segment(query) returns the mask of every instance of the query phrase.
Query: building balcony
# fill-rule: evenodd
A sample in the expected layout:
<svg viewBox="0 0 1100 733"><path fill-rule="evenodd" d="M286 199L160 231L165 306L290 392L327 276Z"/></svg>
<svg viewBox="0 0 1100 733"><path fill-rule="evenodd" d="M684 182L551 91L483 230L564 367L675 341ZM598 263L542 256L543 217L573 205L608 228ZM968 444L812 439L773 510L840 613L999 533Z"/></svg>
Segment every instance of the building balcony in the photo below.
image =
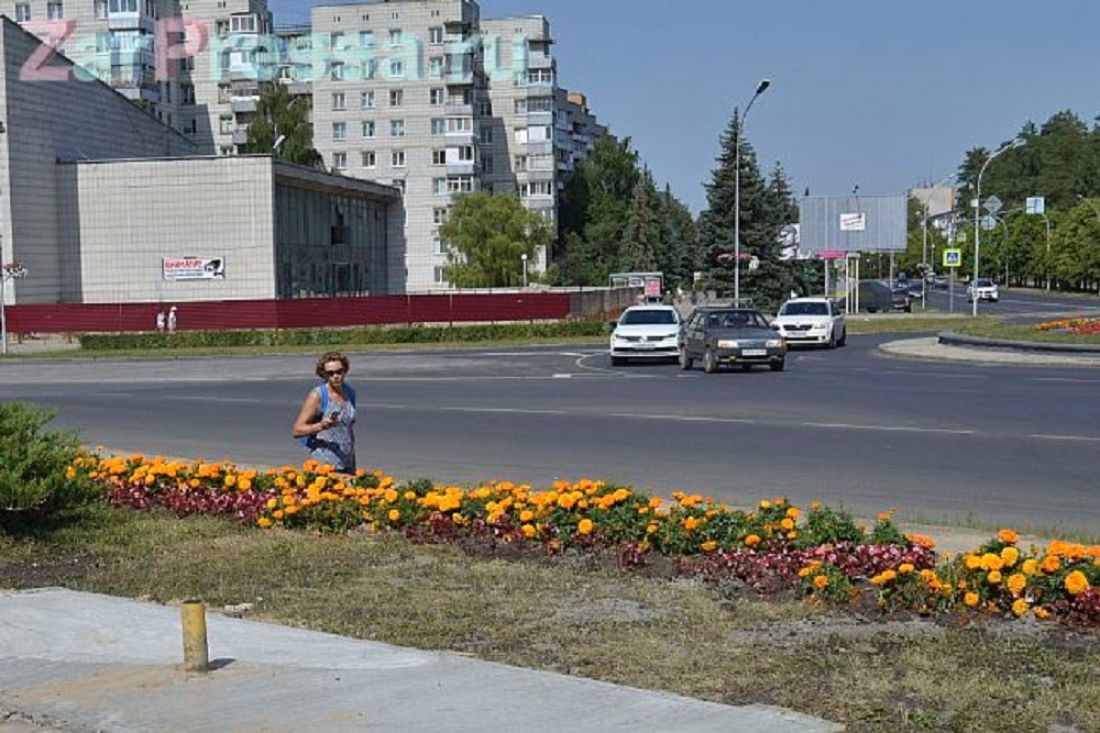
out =
<svg viewBox="0 0 1100 733"><path fill-rule="evenodd" d="M290 80L280 79L280 83L284 86L291 97L302 96L309 96L312 92L312 85L310 81Z"/></svg>
<svg viewBox="0 0 1100 733"><path fill-rule="evenodd" d="M255 113L258 101L258 96L233 96L230 101L230 107L232 112L236 114L247 113Z"/></svg>
<svg viewBox="0 0 1100 733"><path fill-rule="evenodd" d="M475 75L473 70L455 69L457 70L444 70L443 79L446 84L454 86L470 86L474 84L475 80Z"/></svg>
<svg viewBox="0 0 1100 733"><path fill-rule="evenodd" d="M537 54L533 53L528 56L527 69L554 69L554 60L552 56L544 54Z"/></svg>
<svg viewBox="0 0 1100 733"><path fill-rule="evenodd" d="M476 130L453 132L449 131L445 133L445 142L447 147L455 147L476 144L478 136Z"/></svg>
<svg viewBox="0 0 1100 733"><path fill-rule="evenodd" d="M527 118L528 124L533 126L538 125L552 125L554 121L554 112L544 111L527 112Z"/></svg>
<svg viewBox="0 0 1100 733"><path fill-rule="evenodd" d="M554 181L556 176L555 171L551 169L547 170L529 168L526 172L526 179L531 182Z"/></svg>
<svg viewBox="0 0 1100 733"><path fill-rule="evenodd" d="M446 116L457 117L474 117L474 108L472 104L448 103L444 107L444 113Z"/></svg>
<svg viewBox="0 0 1100 733"><path fill-rule="evenodd" d="M552 155L554 151L554 144L550 141L532 141L527 143L527 152L529 156L546 155Z"/></svg>
<svg viewBox="0 0 1100 733"><path fill-rule="evenodd" d="M475 161L458 161L452 162L448 161L446 165L447 176L465 176L474 175L476 171L476 165Z"/></svg>
<svg viewBox="0 0 1100 733"><path fill-rule="evenodd" d="M108 18L108 29L112 31L143 30L150 34L155 33L155 20L140 13L111 13Z"/></svg>
<svg viewBox="0 0 1100 733"><path fill-rule="evenodd" d="M527 98L536 97L544 97L553 96L554 92L554 84L547 82L536 82L532 83L527 83Z"/></svg>
<svg viewBox="0 0 1100 733"><path fill-rule="evenodd" d="M232 142L236 145L246 145L248 140L248 133L247 129L237 129L232 132Z"/></svg>
<svg viewBox="0 0 1100 733"><path fill-rule="evenodd" d="M127 80L113 80L110 85L116 91L128 99L133 102L143 101L157 104L160 100L159 90L154 86L142 86L135 82Z"/></svg>
<svg viewBox="0 0 1100 733"><path fill-rule="evenodd" d="M556 200L554 195L531 195L523 199L523 201L528 209L542 210L543 209L552 209L556 208Z"/></svg>

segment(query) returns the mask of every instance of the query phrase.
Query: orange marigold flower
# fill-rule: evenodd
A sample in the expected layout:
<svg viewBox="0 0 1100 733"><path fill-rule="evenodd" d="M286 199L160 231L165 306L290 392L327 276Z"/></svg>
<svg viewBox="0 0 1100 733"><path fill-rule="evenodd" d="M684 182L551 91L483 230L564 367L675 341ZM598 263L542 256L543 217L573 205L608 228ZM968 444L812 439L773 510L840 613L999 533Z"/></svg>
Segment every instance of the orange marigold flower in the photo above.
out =
<svg viewBox="0 0 1100 733"><path fill-rule="evenodd" d="M766 500L761 500L759 505L761 509L769 509L772 505L771 501L764 499Z"/></svg>
<svg viewBox="0 0 1100 733"><path fill-rule="evenodd" d="M530 510L525 510L520 513L520 521L526 523L531 522L534 518L534 512Z"/></svg>
<svg viewBox="0 0 1100 733"><path fill-rule="evenodd" d="M898 572L901 574L911 574L915 571L915 567L909 563L902 563L898 568Z"/></svg>
<svg viewBox="0 0 1100 733"><path fill-rule="evenodd" d="M892 581L896 579L897 575L896 571L889 569L880 574L884 581Z"/></svg>
<svg viewBox="0 0 1100 733"><path fill-rule="evenodd" d="M652 522L647 525L646 530L647 535L653 534L657 532L659 526L656 522Z"/></svg>
<svg viewBox="0 0 1100 733"><path fill-rule="evenodd" d="M870 579L870 583L875 586L882 585L885 581L881 575L875 575Z"/></svg>
<svg viewBox="0 0 1100 733"><path fill-rule="evenodd" d="M1043 572L1048 574L1056 572L1061 566L1061 560L1056 554L1050 554L1045 557L1039 566Z"/></svg>
<svg viewBox="0 0 1100 733"><path fill-rule="evenodd" d="M1027 587L1027 576L1021 573L1016 573L1008 577L1006 585L1013 594L1018 595Z"/></svg>
<svg viewBox="0 0 1100 733"><path fill-rule="evenodd" d="M761 538L755 534L751 534L744 539L744 544L749 547L755 547L761 542Z"/></svg>
<svg viewBox="0 0 1100 733"><path fill-rule="evenodd" d="M997 534L997 538L1004 543L1013 544L1017 543L1019 538L1018 534L1016 531L1009 529L1001 529Z"/></svg>
<svg viewBox="0 0 1100 733"><path fill-rule="evenodd" d="M985 553L981 559L981 568L988 571L1000 571L1004 566L1004 562L999 555L991 553Z"/></svg>
<svg viewBox="0 0 1100 733"><path fill-rule="evenodd" d="M1000 584L1002 581L1002 576L1001 572L997 570L993 570L988 573L987 577L987 581L991 584Z"/></svg>
<svg viewBox="0 0 1100 733"><path fill-rule="evenodd" d="M812 566L805 566L799 570L799 577L804 578L815 572L815 568Z"/></svg>
<svg viewBox="0 0 1100 733"><path fill-rule="evenodd" d="M975 592L969 592L964 595L964 604L968 607L973 608L977 607L980 601L980 596Z"/></svg>
<svg viewBox="0 0 1100 733"><path fill-rule="evenodd" d="M1035 616L1040 619L1046 619L1051 616L1051 612L1047 608L1043 607L1035 607L1034 612Z"/></svg>
<svg viewBox="0 0 1100 733"><path fill-rule="evenodd" d="M814 501L810 503L810 508L813 510L818 510L822 508L822 503L818 501Z"/></svg>
<svg viewBox="0 0 1100 733"><path fill-rule="evenodd" d="M529 524L525 524L521 527L521 531L524 536L529 539L533 538L536 534L536 529L533 525Z"/></svg>
<svg viewBox="0 0 1100 733"><path fill-rule="evenodd" d="M829 578L824 575L816 575L813 581L814 585L817 589L822 590L826 588L830 583Z"/></svg>
<svg viewBox="0 0 1100 733"><path fill-rule="evenodd" d="M883 511L878 514L878 520L882 522L889 522L892 518L892 511Z"/></svg>
<svg viewBox="0 0 1100 733"><path fill-rule="evenodd" d="M789 507L786 512L787 517L796 520L800 516L801 512L797 507Z"/></svg>
<svg viewBox="0 0 1100 733"><path fill-rule="evenodd" d="M578 532L583 535L588 535L594 530L594 524L591 519L585 518L580 521L577 528Z"/></svg>
<svg viewBox="0 0 1100 733"><path fill-rule="evenodd" d="M781 528L787 531L792 531L795 525L794 521L788 517L781 520Z"/></svg>
<svg viewBox="0 0 1100 733"><path fill-rule="evenodd" d="M1019 558L1019 550L1013 546L1009 546L1002 549L1000 555L1005 567L1013 567L1017 562Z"/></svg>
<svg viewBox="0 0 1100 733"><path fill-rule="evenodd" d="M1037 574L1039 570L1039 564L1037 560L1033 558L1026 559L1020 568L1025 576L1033 576Z"/></svg>
<svg viewBox="0 0 1100 733"><path fill-rule="evenodd" d="M1016 617L1022 617L1029 610L1029 604L1025 599L1019 598L1012 605L1012 611Z"/></svg>
<svg viewBox="0 0 1100 733"><path fill-rule="evenodd" d="M982 566L982 560L980 557L971 554L965 556L964 561L966 568L970 570L979 570Z"/></svg>
<svg viewBox="0 0 1100 733"><path fill-rule="evenodd" d="M262 528L269 528L273 525L272 520L266 517L261 517L257 519L257 525Z"/></svg>
<svg viewBox="0 0 1100 733"><path fill-rule="evenodd" d="M717 547L717 542L713 540L709 540L702 543L700 547L703 552L708 553L714 552Z"/></svg>
<svg viewBox="0 0 1100 733"><path fill-rule="evenodd" d="M1078 595L1090 589L1090 584L1086 575L1081 570L1075 570L1067 575L1064 581L1064 586L1071 595Z"/></svg>
<svg viewBox="0 0 1100 733"><path fill-rule="evenodd" d="M400 520L401 516L401 512L396 509L391 509L388 513L388 518L390 522L396 522Z"/></svg>
<svg viewBox="0 0 1100 733"><path fill-rule="evenodd" d="M266 505L268 509L275 509L278 504L278 500L274 498L269 499Z"/></svg>

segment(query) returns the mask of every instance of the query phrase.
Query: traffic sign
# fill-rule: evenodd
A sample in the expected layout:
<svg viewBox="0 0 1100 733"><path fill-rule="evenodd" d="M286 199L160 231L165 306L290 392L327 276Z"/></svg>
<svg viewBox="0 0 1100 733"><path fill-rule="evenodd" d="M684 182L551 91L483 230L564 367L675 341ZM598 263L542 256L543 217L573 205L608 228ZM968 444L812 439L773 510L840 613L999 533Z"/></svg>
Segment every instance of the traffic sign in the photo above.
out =
<svg viewBox="0 0 1100 733"><path fill-rule="evenodd" d="M983 217L980 223L981 226L984 231L991 231L996 227L998 223L998 219L992 215L988 215L990 216Z"/></svg>
<svg viewBox="0 0 1100 733"><path fill-rule="evenodd" d="M1003 207L1003 203L997 196L991 196L984 202L984 207L990 214L994 215L1000 211Z"/></svg>
<svg viewBox="0 0 1100 733"><path fill-rule="evenodd" d="M957 268L961 266L962 260L962 249L956 248L951 248L943 250L943 266L946 268Z"/></svg>
<svg viewBox="0 0 1100 733"><path fill-rule="evenodd" d="M1045 197L1028 197L1026 200L1026 213L1029 215L1043 215L1045 212Z"/></svg>

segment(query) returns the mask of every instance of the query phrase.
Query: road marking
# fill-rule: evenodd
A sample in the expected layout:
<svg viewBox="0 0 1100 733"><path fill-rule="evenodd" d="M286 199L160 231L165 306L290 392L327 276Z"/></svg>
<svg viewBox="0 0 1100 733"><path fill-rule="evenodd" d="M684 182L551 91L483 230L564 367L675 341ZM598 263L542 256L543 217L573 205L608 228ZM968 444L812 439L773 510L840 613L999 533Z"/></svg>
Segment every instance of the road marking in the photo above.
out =
<svg viewBox="0 0 1100 733"><path fill-rule="evenodd" d="M244 403L257 404L267 401L259 398L238 398L228 397L206 396L165 395L164 395L157 395L157 400L189 401L202 402L237 403Z"/></svg>
<svg viewBox="0 0 1100 733"><path fill-rule="evenodd" d="M977 435L979 431L968 430L925 428L902 426L864 425L841 423L827 423L803 422L798 424L805 427L832 429L877 431L888 432L900 432L957 435Z"/></svg>
<svg viewBox="0 0 1100 733"><path fill-rule="evenodd" d="M1100 384L1100 379L1076 378L1046 377L1032 377L1029 381L1059 383L1082 384Z"/></svg>
<svg viewBox="0 0 1100 733"><path fill-rule="evenodd" d="M696 422L713 423L736 424L758 424L757 420L749 419L700 416L687 416L652 414L626 413L611 413L605 416L607 417L631 419L654 420L680 422Z"/></svg>
<svg viewBox="0 0 1100 733"><path fill-rule="evenodd" d="M593 356L602 355L607 352L598 352L577 358L575 364L578 368L591 370L607 374L612 374L620 377L625 375L620 371L604 368L588 366L583 363L586 360Z"/></svg>
<svg viewBox="0 0 1100 733"><path fill-rule="evenodd" d="M1100 437L1085 436L1063 435L1035 434L1031 434L1027 437L1043 440L1057 441L1078 442L1095 442L1100 443Z"/></svg>

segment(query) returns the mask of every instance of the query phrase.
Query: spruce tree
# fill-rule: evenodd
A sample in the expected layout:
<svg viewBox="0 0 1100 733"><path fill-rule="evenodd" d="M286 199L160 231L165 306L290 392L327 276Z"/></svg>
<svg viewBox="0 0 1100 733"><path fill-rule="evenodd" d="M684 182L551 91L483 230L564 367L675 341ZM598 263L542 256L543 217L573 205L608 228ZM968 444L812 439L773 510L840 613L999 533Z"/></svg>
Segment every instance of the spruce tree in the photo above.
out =
<svg viewBox="0 0 1100 733"><path fill-rule="evenodd" d="M658 269L658 253L663 253L665 248L660 218L660 205L651 174L646 169L636 185L629 206L620 255L619 270L630 272L652 272Z"/></svg>

